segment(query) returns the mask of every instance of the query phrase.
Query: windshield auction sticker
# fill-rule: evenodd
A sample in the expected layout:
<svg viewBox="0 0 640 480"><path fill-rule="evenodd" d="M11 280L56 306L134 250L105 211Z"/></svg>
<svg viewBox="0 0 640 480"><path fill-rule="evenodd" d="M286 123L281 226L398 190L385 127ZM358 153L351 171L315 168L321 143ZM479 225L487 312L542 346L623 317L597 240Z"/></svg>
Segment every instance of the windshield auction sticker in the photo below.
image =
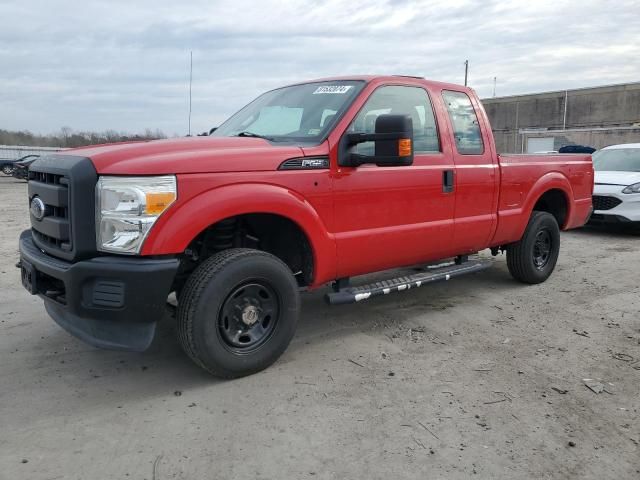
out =
<svg viewBox="0 0 640 480"><path fill-rule="evenodd" d="M343 94L348 92L352 87L351 85L344 85L340 86L321 86L316 89L312 94Z"/></svg>

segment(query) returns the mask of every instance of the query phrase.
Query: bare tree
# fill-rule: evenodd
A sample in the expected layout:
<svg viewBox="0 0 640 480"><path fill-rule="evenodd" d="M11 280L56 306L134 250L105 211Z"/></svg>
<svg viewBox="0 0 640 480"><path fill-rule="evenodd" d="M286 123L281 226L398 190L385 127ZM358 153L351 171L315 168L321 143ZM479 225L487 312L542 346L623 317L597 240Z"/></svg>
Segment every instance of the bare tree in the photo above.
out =
<svg viewBox="0 0 640 480"><path fill-rule="evenodd" d="M148 128L141 134L130 134L113 130L108 130L104 132L83 131L77 132L67 126L61 128L59 134L45 135L34 134L28 131L11 131L0 129L0 145L44 146L51 147L75 147L98 144L120 142L134 140L149 140L161 138L166 138L166 135L158 129L153 130Z"/></svg>

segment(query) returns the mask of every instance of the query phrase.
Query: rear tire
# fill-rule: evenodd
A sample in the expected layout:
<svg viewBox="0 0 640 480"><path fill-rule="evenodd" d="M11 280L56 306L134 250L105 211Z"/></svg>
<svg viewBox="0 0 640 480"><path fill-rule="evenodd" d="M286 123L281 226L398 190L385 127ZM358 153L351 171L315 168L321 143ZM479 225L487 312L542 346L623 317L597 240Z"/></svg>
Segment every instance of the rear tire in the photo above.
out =
<svg viewBox="0 0 640 480"><path fill-rule="evenodd" d="M266 252L248 249L230 249L218 253L206 260L193 272L181 292L177 310L178 337L182 347L194 362L217 377L226 378L242 377L265 369L277 360L286 349L295 333L300 307L298 285L289 268L280 259Z"/></svg>
<svg viewBox="0 0 640 480"><path fill-rule="evenodd" d="M553 271L557 262L560 248L560 232L558 224L554 216L546 212L534 211L529 221L522 238L519 242L507 246L507 265L510 273L517 280L529 284L537 284L546 281Z"/></svg>

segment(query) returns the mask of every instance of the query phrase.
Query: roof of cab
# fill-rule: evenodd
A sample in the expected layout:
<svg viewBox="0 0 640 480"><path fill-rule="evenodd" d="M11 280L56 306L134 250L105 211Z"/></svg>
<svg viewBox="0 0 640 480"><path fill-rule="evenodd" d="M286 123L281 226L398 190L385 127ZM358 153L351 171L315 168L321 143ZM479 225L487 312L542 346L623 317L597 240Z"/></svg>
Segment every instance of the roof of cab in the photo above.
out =
<svg viewBox="0 0 640 480"><path fill-rule="evenodd" d="M425 79L424 77L405 75L350 75L348 76L343 76L327 77L296 82L289 85L297 85L311 83L334 81L364 81L368 83L372 82L381 83L390 83L402 81L405 81L409 84L424 84L444 89L463 90L471 91L471 88L456 84Z"/></svg>

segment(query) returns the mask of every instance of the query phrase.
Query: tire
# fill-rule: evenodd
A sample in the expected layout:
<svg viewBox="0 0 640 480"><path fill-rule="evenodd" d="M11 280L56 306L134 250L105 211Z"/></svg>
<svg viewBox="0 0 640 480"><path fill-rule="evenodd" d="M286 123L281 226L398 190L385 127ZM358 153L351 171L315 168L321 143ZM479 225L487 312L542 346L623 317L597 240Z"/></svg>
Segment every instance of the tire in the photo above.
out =
<svg viewBox="0 0 640 480"><path fill-rule="evenodd" d="M4 165L2 168L2 173L9 176L12 175L13 171L13 167L12 167L9 165Z"/></svg>
<svg viewBox="0 0 640 480"><path fill-rule="evenodd" d="M295 332L300 309L298 285L290 269L278 258L268 253L256 250L238 248L219 252L205 261L193 272L182 290L177 310L177 324L179 341L183 349L194 362L215 376L223 378L237 378L255 373L266 368L275 362L287 348Z"/></svg>
<svg viewBox="0 0 640 480"><path fill-rule="evenodd" d="M534 211L529 221L522 238L519 242L507 246L507 265L510 273L518 281L529 284L537 284L546 281L554 270L560 252L560 232L558 224L554 216L546 212Z"/></svg>

